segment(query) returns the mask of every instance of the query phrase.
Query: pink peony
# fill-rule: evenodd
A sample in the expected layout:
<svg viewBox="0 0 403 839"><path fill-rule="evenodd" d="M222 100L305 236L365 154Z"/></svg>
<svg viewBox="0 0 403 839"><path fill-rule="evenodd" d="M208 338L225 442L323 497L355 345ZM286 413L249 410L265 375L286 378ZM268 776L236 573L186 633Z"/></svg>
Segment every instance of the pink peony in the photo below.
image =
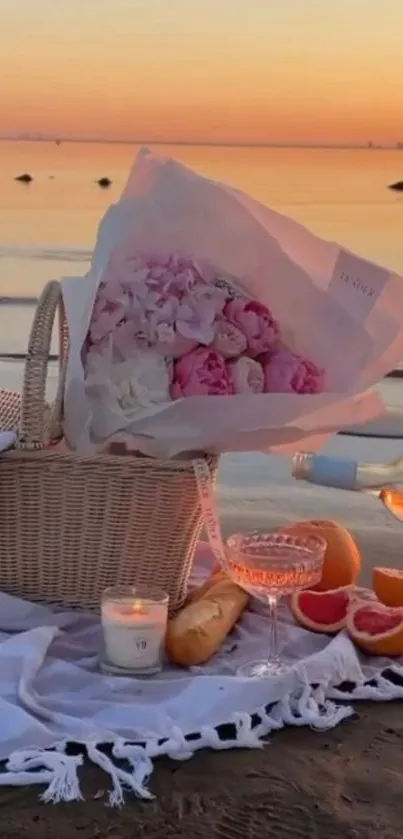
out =
<svg viewBox="0 0 403 839"><path fill-rule="evenodd" d="M314 363L293 352L284 346L281 346L273 352L268 352L259 359L263 367L264 373L264 392L283 393L314 394L322 392L324 387L325 370L317 367Z"/></svg>
<svg viewBox="0 0 403 839"><path fill-rule="evenodd" d="M114 331L113 338L113 345L114 355L121 360L125 360L135 354L138 349L142 349L148 347L150 343L146 320L137 319L132 319L124 320L119 323Z"/></svg>
<svg viewBox="0 0 403 839"><path fill-rule="evenodd" d="M147 253L125 261L111 260L107 268L105 279L98 288L88 337L90 345L96 343L111 333L118 356L125 359L138 349L147 346L154 348L162 355L177 358L193 349L199 344L210 345L214 338L216 318L221 315L226 299L225 292L215 286L211 271L185 255L172 253L165 254Z"/></svg>
<svg viewBox="0 0 403 839"><path fill-rule="evenodd" d="M89 336L92 344L95 344L101 341L112 333L124 316L124 308L120 305L111 306L102 308L101 301L97 301L96 305L94 308L94 315L91 323Z"/></svg>
<svg viewBox="0 0 403 839"><path fill-rule="evenodd" d="M171 395L173 399L198 395L227 395L233 393L224 357L216 351L199 347L181 358L174 365L173 383L171 389Z"/></svg>
<svg viewBox="0 0 403 839"><path fill-rule="evenodd" d="M247 340L247 347L248 353L251 357L255 357L271 348L277 342L279 335L279 327L270 310L262 304L252 299L240 298L237 298L227 303L224 309L224 314L226 318L244 334Z"/></svg>
<svg viewBox="0 0 403 839"><path fill-rule="evenodd" d="M181 357L197 347L197 342L193 340L183 337L176 331L174 327L162 322L156 326L154 334L155 343L154 346L155 350L164 356L175 359Z"/></svg>
<svg viewBox="0 0 403 839"><path fill-rule="evenodd" d="M227 367L234 394L255 394L262 393L264 389L264 376L261 364L257 361L248 357L241 357L234 361L228 363Z"/></svg>
<svg viewBox="0 0 403 839"><path fill-rule="evenodd" d="M234 358L239 356L247 349L247 339L237 327L223 318L221 318L216 321L214 339L210 347L216 350L226 358Z"/></svg>
<svg viewBox="0 0 403 839"><path fill-rule="evenodd" d="M109 276L110 271L108 271L106 279L99 284L93 315L96 316L97 305L104 307L119 305L127 308L130 304L130 296L128 290L120 279L118 274L114 274L113 276Z"/></svg>
<svg viewBox="0 0 403 839"><path fill-rule="evenodd" d="M111 361L111 339L109 335L100 341L94 344L88 344L85 349L83 355L83 361L86 371L86 372L91 371L98 367L101 359L108 360L109 364Z"/></svg>

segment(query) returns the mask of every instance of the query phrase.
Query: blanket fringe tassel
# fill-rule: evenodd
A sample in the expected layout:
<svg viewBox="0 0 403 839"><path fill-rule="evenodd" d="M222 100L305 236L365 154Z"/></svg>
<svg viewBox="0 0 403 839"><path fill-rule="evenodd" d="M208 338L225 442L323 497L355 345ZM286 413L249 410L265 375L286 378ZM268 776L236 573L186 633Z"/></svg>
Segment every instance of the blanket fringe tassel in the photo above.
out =
<svg viewBox="0 0 403 839"><path fill-rule="evenodd" d="M83 800L80 788L77 768L83 764L83 755L70 756L60 750L50 751L37 748L18 750L11 755L6 765L7 773L0 774L0 784L8 784L18 786L34 784L47 784L46 790L41 796L41 800L45 803L57 803Z"/></svg>
<svg viewBox="0 0 403 839"><path fill-rule="evenodd" d="M109 756L101 747L101 742L82 743L89 759L111 777L112 788L109 793L109 805L113 807L123 806L125 790L130 791L146 801L154 798L148 787L148 782L153 770L153 758L164 755L179 761L187 760L197 751L203 749L224 750L234 748L262 748L267 735L286 726L307 726L321 731L333 728L343 720L353 714L353 709L346 705L338 705L325 698L324 687L313 688L304 681L298 691L288 695L269 709L262 707L253 714L260 720L252 725L252 716L247 713L235 713L229 721L234 726L235 734L233 738L221 739L218 730L211 726L202 726L197 737L187 740L179 726L172 726L168 739L148 741L144 747L118 738L114 743ZM40 798L47 803L56 803L82 800L77 769L83 764L83 755L72 756L65 753L65 744L61 744L53 750L33 748L16 751L10 757L6 765L6 772L0 773L0 785L20 786L34 784L44 784L47 788Z"/></svg>
<svg viewBox="0 0 403 839"><path fill-rule="evenodd" d="M150 800L154 798L151 792L147 789L146 784L153 768L151 761L147 756L144 748L139 746L131 745L118 742L113 747L112 754L117 759L127 759L131 765L132 772L127 771L115 765L110 757L100 750L95 743L86 745L88 758L110 775L112 782L112 789L109 794L109 803L111 807L121 807L124 802L124 789L132 790L140 798Z"/></svg>

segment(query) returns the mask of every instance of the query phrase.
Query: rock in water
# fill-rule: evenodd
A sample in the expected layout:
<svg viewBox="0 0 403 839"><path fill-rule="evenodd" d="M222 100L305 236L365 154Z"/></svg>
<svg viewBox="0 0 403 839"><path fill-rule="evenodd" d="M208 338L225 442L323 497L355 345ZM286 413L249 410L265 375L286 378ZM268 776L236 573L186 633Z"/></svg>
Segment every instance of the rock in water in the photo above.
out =
<svg viewBox="0 0 403 839"><path fill-rule="evenodd" d="M32 182L33 181L33 177L28 173L24 173L20 175L15 177L15 180L19 182L25 183L27 184Z"/></svg>
<svg viewBox="0 0 403 839"><path fill-rule="evenodd" d="M392 184L387 188L397 191L403 191L403 181L399 181L397 182Z"/></svg>
<svg viewBox="0 0 403 839"><path fill-rule="evenodd" d="M103 188L107 188L111 185L112 181L107 177L101 177L97 182L99 186Z"/></svg>

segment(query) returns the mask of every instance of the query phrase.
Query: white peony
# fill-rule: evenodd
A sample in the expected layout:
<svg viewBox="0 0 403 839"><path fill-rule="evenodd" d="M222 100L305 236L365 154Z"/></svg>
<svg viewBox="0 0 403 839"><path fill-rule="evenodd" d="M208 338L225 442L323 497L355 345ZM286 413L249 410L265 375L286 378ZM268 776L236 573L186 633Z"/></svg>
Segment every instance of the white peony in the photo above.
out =
<svg viewBox="0 0 403 839"><path fill-rule="evenodd" d="M171 380L170 369L163 357L150 349L138 349L127 361L116 363L111 363L101 356L96 363L94 358L87 376L86 387L88 395L93 397L102 411L123 412L124 416L131 419L139 412L170 401L170 388Z"/></svg>

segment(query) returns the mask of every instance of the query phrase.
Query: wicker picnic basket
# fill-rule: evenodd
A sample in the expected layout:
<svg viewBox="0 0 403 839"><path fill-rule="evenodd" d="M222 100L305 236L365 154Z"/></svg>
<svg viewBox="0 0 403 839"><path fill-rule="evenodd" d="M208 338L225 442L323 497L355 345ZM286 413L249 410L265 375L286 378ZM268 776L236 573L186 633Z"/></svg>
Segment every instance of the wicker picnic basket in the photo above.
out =
<svg viewBox="0 0 403 839"><path fill-rule="evenodd" d="M68 341L60 285L53 280L45 288L39 301L30 336L23 384L18 441L14 449L2 455L0 466L0 589L13 595L62 607L98 610L102 591L109 585L130 585L162 589L170 595L170 612L175 612L184 602L195 546L202 527L202 514L191 460L160 460L129 455L99 453L89 457L51 445L62 437L63 397ZM57 393L51 409L45 409L45 389L52 331L57 311L59 315L60 363ZM218 464L217 457L206 457L213 481Z"/></svg>

